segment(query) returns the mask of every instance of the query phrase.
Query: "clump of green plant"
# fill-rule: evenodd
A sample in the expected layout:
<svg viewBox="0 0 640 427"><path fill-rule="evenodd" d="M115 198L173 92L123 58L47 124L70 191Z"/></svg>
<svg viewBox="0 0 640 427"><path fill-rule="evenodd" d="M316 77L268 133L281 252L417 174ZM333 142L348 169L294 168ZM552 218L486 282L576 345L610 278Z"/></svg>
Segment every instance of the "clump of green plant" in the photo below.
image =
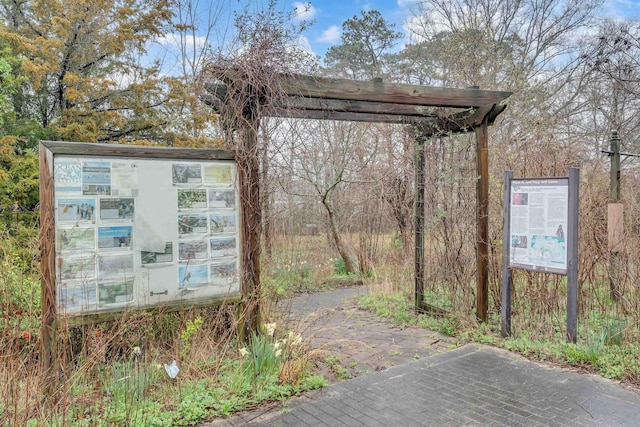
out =
<svg viewBox="0 0 640 427"><path fill-rule="evenodd" d="M275 297L289 297L296 293L303 292L307 292L315 290L314 270L308 262L301 261L280 262L274 259L267 277L263 280L266 296L270 298Z"/></svg>
<svg viewBox="0 0 640 427"><path fill-rule="evenodd" d="M411 308L407 295L401 292L389 294L381 294L371 293L360 295L358 301L361 307L375 313L379 316L389 318L398 323L407 324L415 324L417 319Z"/></svg>
<svg viewBox="0 0 640 427"><path fill-rule="evenodd" d="M275 323L263 324L260 331L252 334L247 346L240 348L239 353L244 359L243 364L244 370L250 372L256 382L262 385L276 381L282 383L298 384L300 380L309 374L309 361L301 336L291 331L285 336L277 336Z"/></svg>
<svg viewBox="0 0 640 427"><path fill-rule="evenodd" d="M347 269L345 261L340 257L339 257L335 259L334 264L334 272L336 275L345 276L350 274Z"/></svg>
<svg viewBox="0 0 640 427"><path fill-rule="evenodd" d="M241 356L247 356L245 367L251 371L255 380L269 382L272 376L279 374L280 362L280 358L282 354L282 342L274 337L275 328L275 324L265 324L262 332L253 332L250 338L248 350L246 346L240 349Z"/></svg>
<svg viewBox="0 0 640 427"><path fill-rule="evenodd" d="M352 375L348 368L344 366L338 357L334 356L330 356L325 359L324 363L327 367L332 370L339 379L348 379L352 378Z"/></svg>
<svg viewBox="0 0 640 427"><path fill-rule="evenodd" d="M173 332L181 344L180 355L176 364L181 369L169 376L171 354L152 345L145 349L135 344L116 360L104 360L105 350L100 357L88 352L77 358L77 368L70 366L66 382L60 387L61 399L67 404L53 406L40 412L38 416L30 420L26 417L36 411L0 407L0 413L15 424L80 426L89 425L105 426L116 425L139 426L191 425L213 418L228 415L266 401L277 401L302 392L325 386L328 382L321 376L313 375L306 345L300 336L291 331L277 331L274 323L264 325L240 351L225 351L236 348L231 336L217 343L210 343L211 331L203 311L172 315L189 317L182 328L176 328ZM130 321L111 328L87 328L83 340L92 346L91 341L99 339L103 348L109 348L117 337L129 332ZM39 382L34 376L31 388ZM195 337L199 337L199 345L195 345ZM219 349L212 353L209 348Z"/></svg>
<svg viewBox="0 0 640 427"><path fill-rule="evenodd" d="M99 375L104 391L102 419L109 425L162 425L154 422L155 417L160 419L162 407L161 402L151 398L151 390L153 386L158 384L163 380L164 370L159 366L145 365L140 361L141 352L138 346L132 350L129 360L117 363L99 368Z"/></svg>
<svg viewBox="0 0 640 427"><path fill-rule="evenodd" d="M187 320L185 329L181 331L180 335L182 343L181 355L184 357L188 354L191 348L193 336L199 332L203 323L203 320L201 316L197 316L194 320Z"/></svg>
<svg viewBox="0 0 640 427"><path fill-rule="evenodd" d="M40 323L41 303L40 281L37 272L37 258L33 253L34 240L28 229L19 225L13 230L17 233L11 233L0 224L0 347L6 348L7 354L17 351L24 355L35 351ZM23 232L28 235L20 237L15 235Z"/></svg>

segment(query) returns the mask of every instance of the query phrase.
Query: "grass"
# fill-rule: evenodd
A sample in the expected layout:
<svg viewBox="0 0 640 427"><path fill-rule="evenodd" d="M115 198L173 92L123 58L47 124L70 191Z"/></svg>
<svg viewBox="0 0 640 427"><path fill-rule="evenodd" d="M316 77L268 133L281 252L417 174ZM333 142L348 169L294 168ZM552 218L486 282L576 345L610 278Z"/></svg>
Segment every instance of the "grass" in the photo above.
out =
<svg viewBox="0 0 640 427"><path fill-rule="evenodd" d="M361 308L368 310L402 325L415 325L439 332L456 338L458 344L472 342L496 346L539 360L588 369L607 378L621 380L640 386L640 344L622 341L624 322L607 322L600 319L593 320L582 326L581 331L590 331L577 344L567 343L563 333L560 329L551 335L542 336L525 331L521 331L506 339L500 338L500 318L495 313L486 324L480 324L470 319L466 319L455 316L443 317L435 317L414 313L412 303L405 292L389 293L372 293L359 296L358 302Z"/></svg>
<svg viewBox="0 0 640 427"><path fill-rule="evenodd" d="M39 402L38 376L25 371L20 379L12 384L32 387L32 391L5 401L7 405L0 408L0 413L8 425L121 426L167 426L192 425L212 418L224 416L271 401L281 401L291 396L326 385L326 381L312 372L312 365L308 362L306 346L295 334L290 342L283 338L276 339L271 335L262 333L253 335L247 353L241 353L231 342L227 352L217 356L213 351L199 352L195 345L178 364L181 370L175 378L169 378L163 363L167 359L133 347L121 360L104 363L95 363L82 357L77 358L77 368L70 372L53 403ZM202 346L203 336L211 332L204 329L201 335L191 332ZM7 365L2 365L2 374L7 376ZM193 328L193 322L180 335Z"/></svg>
<svg viewBox="0 0 640 427"><path fill-rule="evenodd" d="M301 244L293 248L280 247L265 266L266 273L263 283L263 291L266 298L270 300L282 298L289 298L297 294L327 291L347 286L353 286L363 283L358 275L347 274L342 260L331 256L331 252L317 250L318 246L323 246L327 243L314 236L307 236L310 242L314 242L318 245Z"/></svg>
<svg viewBox="0 0 640 427"><path fill-rule="evenodd" d="M339 379L343 380L352 378L352 375L349 369L345 367L339 358L335 356L329 356L325 358L324 363L336 376Z"/></svg>
<svg viewBox="0 0 640 427"><path fill-rule="evenodd" d="M273 401L282 401L290 396L326 385L326 380L314 373L309 349L295 340L295 325L282 323L271 332L267 327L247 343L238 343L233 332L237 321L235 307L225 307L129 318L114 322L60 331L59 362L62 367L61 384L55 399L43 400L37 365L37 354L40 301L37 259L37 240L32 230L19 229L10 233L0 230L0 308L0 344L4 350L0 362L0 417L6 425L57 425L61 426L108 425L189 425ZM345 274L323 236L294 236L277 240L271 259L264 263L263 284L265 319L276 319L276 312L269 309L274 301L303 292L315 292L365 282L376 292L360 296L359 306L400 324L420 326L455 338L455 343L475 342L498 346L541 360L585 368L607 377L640 384L637 310L626 301L613 302L606 291L607 281L590 280L581 287L581 313L578 344L566 344L563 334L563 282L553 277L517 275L514 297L513 337L500 339L500 319L496 309L499 293L492 288L493 311L487 324L478 324L473 317L473 289L468 283L468 270L457 277L446 272L446 261L433 260L431 279L424 290L428 303L450 310L450 316L436 318L414 313L411 261L389 237L381 239L380 256L371 263L371 272L365 278ZM352 371L337 358L328 358L324 364L339 378L349 378ZM181 371L174 379L167 375L164 365L175 359Z"/></svg>
<svg viewBox="0 0 640 427"><path fill-rule="evenodd" d="M0 229L0 306L2 313L0 320L0 392L3 396L0 406L0 425L105 426L169 426L190 425L273 401L282 401L288 397L327 385L326 379L314 373L307 345L293 332L295 324L283 325L269 334L267 330L252 336L247 355L239 353L244 344L238 343L234 332L238 321L235 307L222 307L130 317L125 314L119 321L73 328L62 327L59 331L58 350L56 365L60 367L58 385L51 396L44 396L42 390L43 382L37 365L40 316L40 285L38 277L37 240L35 234L31 232L28 245L19 244L16 235ZM180 370L175 378L170 378L164 367L175 359Z"/></svg>
<svg viewBox="0 0 640 427"><path fill-rule="evenodd" d="M6 397L0 404L0 417L6 425L119 426L189 425L273 401L282 401L290 396L327 385L326 379L314 373L309 349L296 334L289 335L296 325L282 325L276 330L265 329L251 337L247 345L237 342L234 332L238 314L233 307L224 307L129 317L125 313L119 321L73 328L62 328L59 333L57 366L61 367L59 385L51 397L42 396L42 379L37 368L37 355L40 303L36 230L19 229L21 236L0 230L2 258L0 301L3 315L0 321L0 340L6 350L0 360L0 391ZM265 307L278 298L301 292L314 292L359 283L359 278L340 274L329 251L317 251L319 244L312 239L301 239L298 246L283 248L266 264L264 282ZM174 379L168 376L164 365L176 360L180 371ZM335 362L334 367L340 377L350 376L347 368ZM263 318L269 319L268 308Z"/></svg>

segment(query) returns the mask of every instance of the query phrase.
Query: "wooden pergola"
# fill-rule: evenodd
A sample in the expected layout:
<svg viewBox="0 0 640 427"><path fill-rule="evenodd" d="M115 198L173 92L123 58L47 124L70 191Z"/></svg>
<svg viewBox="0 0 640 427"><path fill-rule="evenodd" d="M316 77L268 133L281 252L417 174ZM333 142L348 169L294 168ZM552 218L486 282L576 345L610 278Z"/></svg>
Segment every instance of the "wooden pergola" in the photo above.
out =
<svg viewBox="0 0 640 427"><path fill-rule="evenodd" d="M416 147L415 254L415 302L417 310L424 311L424 225L425 141L430 138L453 133L475 132L477 152L477 319L487 321L488 301L488 179L488 128L507 107L503 103L512 92L482 90L475 88L464 89L422 86L383 82L379 77L368 82L293 74L271 74L269 83L272 96L263 96L268 90L238 70L214 67L215 81L205 83L206 92L202 97L203 101L234 122L234 126L244 126L244 137L238 152L251 153L257 149L257 127L260 117L274 117L392 123L411 125L415 131ZM260 219L258 172L258 161L239 157L241 196L243 203L243 228L245 243L243 247L243 295L255 295L259 290L259 229L254 221ZM259 318L257 303L254 307Z"/></svg>

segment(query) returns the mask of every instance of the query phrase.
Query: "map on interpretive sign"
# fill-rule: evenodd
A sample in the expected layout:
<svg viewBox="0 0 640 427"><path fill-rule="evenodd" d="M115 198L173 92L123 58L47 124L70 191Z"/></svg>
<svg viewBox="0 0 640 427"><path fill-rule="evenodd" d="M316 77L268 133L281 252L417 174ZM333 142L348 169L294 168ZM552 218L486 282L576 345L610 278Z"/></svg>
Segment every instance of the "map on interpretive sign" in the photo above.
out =
<svg viewBox="0 0 640 427"><path fill-rule="evenodd" d="M236 182L237 169L234 160L189 160L154 158L147 155L132 158L103 156L59 155L53 155L53 214L55 225L55 283L57 294L57 312L64 316L72 316L178 304L197 303L219 297L236 296L240 293L239 269L240 247L236 224L239 219L239 197Z"/></svg>
<svg viewBox="0 0 640 427"><path fill-rule="evenodd" d="M510 231L509 254L511 267L536 271L566 274L567 268L567 239L566 235L568 226L568 178L539 178L537 179L512 179L510 190Z"/></svg>

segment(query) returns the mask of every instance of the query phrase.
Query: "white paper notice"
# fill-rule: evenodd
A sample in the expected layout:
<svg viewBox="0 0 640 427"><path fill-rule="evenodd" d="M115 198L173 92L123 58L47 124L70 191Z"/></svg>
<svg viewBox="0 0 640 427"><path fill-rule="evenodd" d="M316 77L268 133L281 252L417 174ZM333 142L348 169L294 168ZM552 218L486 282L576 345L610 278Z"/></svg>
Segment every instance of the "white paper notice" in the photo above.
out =
<svg viewBox="0 0 640 427"><path fill-rule="evenodd" d="M510 210L510 265L517 268L566 274L567 262L566 234L568 219L568 178L545 178L543 179L524 179L512 180L510 192L511 201Z"/></svg>

